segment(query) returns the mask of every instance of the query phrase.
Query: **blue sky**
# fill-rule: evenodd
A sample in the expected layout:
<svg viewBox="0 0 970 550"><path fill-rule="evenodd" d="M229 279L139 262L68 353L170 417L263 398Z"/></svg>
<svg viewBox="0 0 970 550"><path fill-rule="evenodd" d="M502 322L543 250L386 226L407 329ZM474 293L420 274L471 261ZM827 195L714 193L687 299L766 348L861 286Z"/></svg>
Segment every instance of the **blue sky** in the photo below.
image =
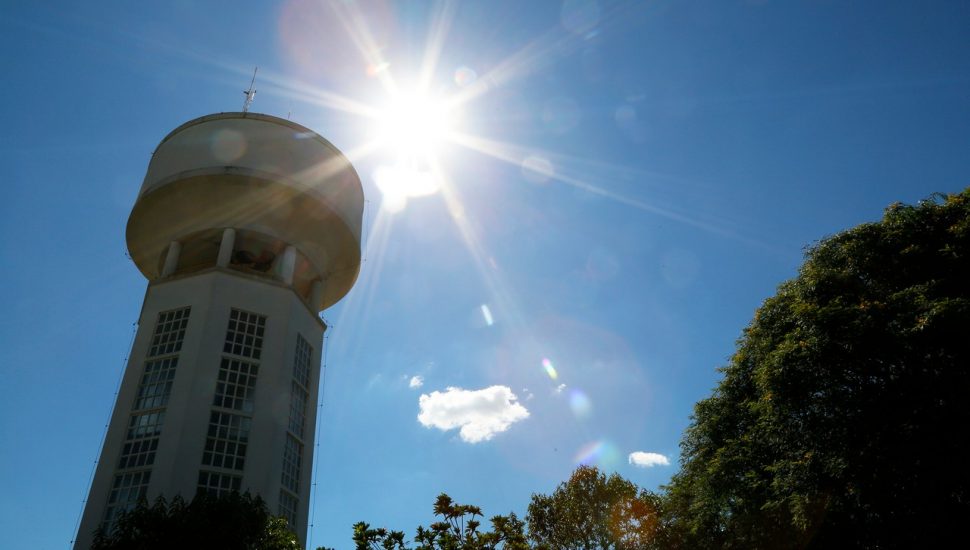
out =
<svg viewBox="0 0 970 550"><path fill-rule="evenodd" d="M154 146L173 128L199 115L240 109L254 66L260 66L253 111L291 118L323 135L352 157L366 189L365 261L355 290L323 315L330 324L316 463L311 544L350 548L351 526L358 519L409 531L430 520L432 499L442 490L491 514L525 511L531 492L549 492L581 462L595 464L653 490L675 473L679 440L695 401L708 395L757 306L796 271L806 244L879 216L886 205L961 190L970 183L970 11L967 2L710 1L422 2L343 1L335 12L326 2L179 2L22 3L0 7L0 178L2 182L0 291L7 311L0 319L0 547L65 548L72 539L146 283L125 255L124 226ZM400 158L400 139L374 144L396 91L417 87L453 108L448 131L433 149L434 182L408 196L379 175ZM634 452L663 454L670 465L636 466L628 457Z"/></svg>

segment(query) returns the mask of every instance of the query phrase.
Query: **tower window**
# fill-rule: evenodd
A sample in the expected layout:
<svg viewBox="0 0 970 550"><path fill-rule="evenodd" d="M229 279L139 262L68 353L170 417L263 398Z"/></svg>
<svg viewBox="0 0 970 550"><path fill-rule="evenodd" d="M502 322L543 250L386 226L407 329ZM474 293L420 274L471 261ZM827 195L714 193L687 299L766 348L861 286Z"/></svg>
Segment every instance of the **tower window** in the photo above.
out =
<svg viewBox="0 0 970 550"><path fill-rule="evenodd" d="M129 426L117 469L122 469L149 466L153 464L158 445L161 428L164 417L164 412L160 411L144 414L137 414L130 417Z"/></svg>
<svg viewBox="0 0 970 550"><path fill-rule="evenodd" d="M251 422L250 418L238 415L213 411L210 417L210 423L202 463L204 465L239 470L243 470Z"/></svg>
<svg viewBox="0 0 970 550"><path fill-rule="evenodd" d="M191 307L186 307L160 313L156 324L148 354L148 357L178 353L182 347Z"/></svg>
<svg viewBox="0 0 970 550"><path fill-rule="evenodd" d="M127 442L123 446L121 458L119 460L118 469L123 469L147 466L152 466L158 445L159 438L151 438Z"/></svg>
<svg viewBox="0 0 970 550"><path fill-rule="evenodd" d="M281 483L282 482L283 487L295 494L299 494L299 484L302 456L303 445L288 433L284 452Z"/></svg>
<svg viewBox="0 0 970 550"><path fill-rule="evenodd" d="M288 430L301 439L303 440L306 415L307 391L295 381L291 383L291 398Z"/></svg>
<svg viewBox="0 0 970 550"><path fill-rule="evenodd" d="M251 413L253 409L253 397L258 369L258 364L223 357L220 366L213 405L219 407Z"/></svg>
<svg viewBox="0 0 970 550"><path fill-rule="evenodd" d="M291 528L295 527L296 523L296 512L298 505L298 499L287 491L284 489L280 491L279 510L280 515L286 518Z"/></svg>
<svg viewBox="0 0 970 550"><path fill-rule="evenodd" d="M140 410L158 408L166 406L172 387L178 361L177 356L145 362L145 367L133 409Z"/></svg>
<svg viewBox="0 0 970 550"><path fill-rule="evenodd" d="M297 338L294 368L294 379L309 391L310 383L310 369L312 354L312 348L306 340L298 333Z"/></svg>
<svg viewBox="0 0 970 550"><path fill-rule="evenodd" d="M148 437L154 437L160 435L161 428L164 420L165 411L158 411L149 413L132 415L129 422L129 426L126 439L130 440Z"/></svg>
<svg viewBox="0 0 970 550"><path fill-rule="evenodd" d="M218 498L233 492L240 492L241 478L240 476L204 471L200 471L198 483L198 490Z"/></svg>
<svg viewBox="0 0 970 550"><path fill-rule="evenodd" d="M223 353L259 360L261 353L265 327L266 317L264 316L235 309L231 309L230 318Z"/></svg>
<svg viewBox="0 0 970 550"><path fill-rule="evenodd" d="M150 479L150 471L141 471L120 474L116 475L110 492L103 524L106 532L110 532L115 522L122 512L133 509L139 500L146 498L147 489Z"/></svg>

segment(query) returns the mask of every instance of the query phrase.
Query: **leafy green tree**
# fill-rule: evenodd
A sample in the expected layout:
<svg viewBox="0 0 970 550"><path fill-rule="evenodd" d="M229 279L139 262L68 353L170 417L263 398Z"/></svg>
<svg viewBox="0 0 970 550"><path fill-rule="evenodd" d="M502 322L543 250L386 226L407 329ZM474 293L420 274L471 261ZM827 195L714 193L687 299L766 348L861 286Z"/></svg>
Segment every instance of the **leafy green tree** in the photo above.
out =
<svg viewBox="0 0 970 550"><path fill-rule="evenodd" d="M821 241L809 250L797 277L785 283L756 312L712 397L699 402L682 443L682 468L667 488L664 513L670 547L725 548L932 547L963 538L963 525L970 514L970 226L970 188L957 195L938 196L914 206L893 204L879 222L862 225Z"/></svg>
<svg viewBox="0 0 970 550"><path fill-rule="evenodd" d="M659 496L643 489L615 473L608 476L593 467L581 466L550 495L533 494L527 517L530 538L540 547L558 550L604 549L638 549L659 544L664 535L660 519L662 502Z"/></svg>
<svg viewBox="0 0 970 550"><path fill-rule="evenodd" d="M180 548L205 548L233 550L298 550L302 548L295 535L288 528L285 518L271 516L262 498L244 494L234 493L218 498L200 492L188 505L178 495L169 502L160 496L152 506L143 500L133 509L122 514L110 532L100 529L95 536L91 550L156 550Z"/></svg>
<svg viewBox="0 0 970 550"><path fill-rule="evenodd" d="M414 540L416 550L525 550L529 548L524 532L525 524L512 513L507 516L496 516L491 519L493 531L479 531L481 524L477 518L482 517L482 510L476 506L456 504L447 494L442 494L437 497L434 507L434 513L442 519L428 527L418 526ZM354 525L354 540L357 550L407 550L404 533L400 531L389 531L383 528L373 529L366 523L361 522Z"/></svg>

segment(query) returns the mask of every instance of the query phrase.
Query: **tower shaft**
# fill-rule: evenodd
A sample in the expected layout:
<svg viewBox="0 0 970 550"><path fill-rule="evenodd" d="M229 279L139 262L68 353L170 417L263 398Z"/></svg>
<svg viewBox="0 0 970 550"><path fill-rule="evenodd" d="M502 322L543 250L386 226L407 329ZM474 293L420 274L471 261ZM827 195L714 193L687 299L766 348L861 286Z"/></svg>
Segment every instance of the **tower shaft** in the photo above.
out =
<svg viewBox="0 0 970 550"><path fill-rule="evenodd" d="M121 512L134 506L140 499L171 498L177 494L188 500L200 490L219 496L233 490L261 495L273 513L285 516L302 539L307 523L322 339L325 326L301 298L287 286L233 270L216 267L192 275L156 283L148 287L127 369L123 378L77 540L77 548L88 548L93 531L103 524L110 528Z"/></svg>

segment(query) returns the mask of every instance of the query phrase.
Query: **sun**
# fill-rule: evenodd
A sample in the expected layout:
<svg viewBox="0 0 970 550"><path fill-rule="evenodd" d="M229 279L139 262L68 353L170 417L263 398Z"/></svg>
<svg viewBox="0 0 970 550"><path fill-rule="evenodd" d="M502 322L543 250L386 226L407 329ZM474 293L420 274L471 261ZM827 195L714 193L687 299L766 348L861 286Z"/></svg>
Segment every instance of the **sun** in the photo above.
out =
<svg viewBox="0 0 970 550"><path fill-rule="evenodd" d="M413 91L395 94L378 115L378 142L394 159L396 163L409 165L424 164L442 154L442 146L447 140L454 127L456 116L455 111L445 99L426 92Z"/></svg>
<svg viewBox="0 0 970 550"><path fill-rule="evenodd" d="M385 160L374 173L374 179L383 196L383 207L390 212L402 211L409 199L435 194L440 190L439 176L434 170L444 155L444 145L449 141L457 120L456 110L445 99L426 92L414 91L405 93L396 93L378 113L376 120L376 146L385 153Z"/></svg>

